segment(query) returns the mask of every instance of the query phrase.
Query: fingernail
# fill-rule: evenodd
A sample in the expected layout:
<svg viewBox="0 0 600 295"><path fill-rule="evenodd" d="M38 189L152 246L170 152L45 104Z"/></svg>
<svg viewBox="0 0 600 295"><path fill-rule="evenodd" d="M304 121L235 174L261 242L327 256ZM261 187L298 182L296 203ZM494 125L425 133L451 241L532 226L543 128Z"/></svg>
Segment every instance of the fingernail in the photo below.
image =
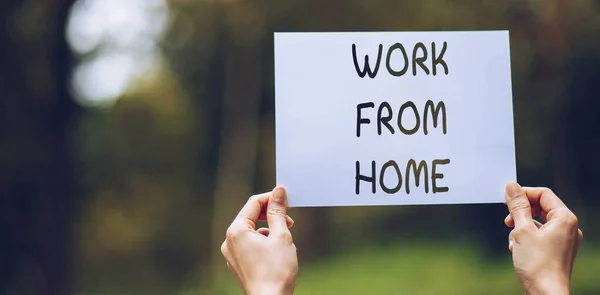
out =
<svg viewBox="0 0 600 295"><path fill-rule="evenodd" d="M291 222L292 226L294 224L294 220L289 216L287 216L287 218L290 224Z"/></svg>
<svg viewBox="0 0 600 295"><path fill-rule="evenodd" d="M510 197L514 197L518 195L519 194L521 189L520 186L516 183L509 183L506 188L507 195Z"/></svg>
<svg viewBox="0 0 600 295"><path fill-rule="evenodd" d="M285 204L286 204L286 201L285 192L283 188L278 186L273 191L273 201L278 203Z"/></svg>

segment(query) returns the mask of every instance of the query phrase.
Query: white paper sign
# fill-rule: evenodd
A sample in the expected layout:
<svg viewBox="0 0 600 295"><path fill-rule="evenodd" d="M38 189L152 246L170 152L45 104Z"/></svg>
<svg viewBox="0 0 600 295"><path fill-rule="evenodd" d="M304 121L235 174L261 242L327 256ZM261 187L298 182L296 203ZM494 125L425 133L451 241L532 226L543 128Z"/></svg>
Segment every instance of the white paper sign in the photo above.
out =
<svg viewBox="0 0 600 295"><path fill-rule="evenodd" d="M275 33L276 155L276 181L287 188L290 207L424 204L485 203L504 202L504 187L507 182L516 180L509 37L508 31L463 32L369 32L347 33Z"/></svg>

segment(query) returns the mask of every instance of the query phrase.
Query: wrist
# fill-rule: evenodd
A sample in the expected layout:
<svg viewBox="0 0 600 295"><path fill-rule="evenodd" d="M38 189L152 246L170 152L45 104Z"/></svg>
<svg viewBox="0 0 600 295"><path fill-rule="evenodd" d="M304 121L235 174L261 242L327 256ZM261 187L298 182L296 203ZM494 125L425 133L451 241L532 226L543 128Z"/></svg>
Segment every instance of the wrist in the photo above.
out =
<svg viewBox="0 0 600 295"><path fill-rule="evenodd" d="M545 278L535 283L526 291L526 295L570 295L570 285L569 280L565 280L550 278Z"/></svg>
<svg viewBox="0 0 600 295"><path fill-rule="evenodd" d="M289 288L284 287L286 286L276 285L272 285L264 284L253 288L252 288L248 290L247 295L293 295L293 289Z"/></svg>

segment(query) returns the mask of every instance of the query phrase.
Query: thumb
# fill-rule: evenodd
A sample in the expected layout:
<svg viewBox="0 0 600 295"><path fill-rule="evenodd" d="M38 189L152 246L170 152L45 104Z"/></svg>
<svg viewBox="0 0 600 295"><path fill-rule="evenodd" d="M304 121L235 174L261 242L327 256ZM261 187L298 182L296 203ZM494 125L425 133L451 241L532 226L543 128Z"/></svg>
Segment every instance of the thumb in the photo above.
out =
<svg viewBox="0 0 600 295"><path fill-rule="evenodd" d="M507 205L513 220L514 220L515 227L519 227L533 225L533 221L530 202L525 192L519 184L513 182L506 185L506 203Z"/></svg>
<svg viewBox="0 0 600 295"><path fill-rule="evenodd" d="M267 214L267 220L270 232L275 233L280 232L289 231L287 223L287 196L284 188L278 185L272 192L268 202L266 216Z"/></svg>

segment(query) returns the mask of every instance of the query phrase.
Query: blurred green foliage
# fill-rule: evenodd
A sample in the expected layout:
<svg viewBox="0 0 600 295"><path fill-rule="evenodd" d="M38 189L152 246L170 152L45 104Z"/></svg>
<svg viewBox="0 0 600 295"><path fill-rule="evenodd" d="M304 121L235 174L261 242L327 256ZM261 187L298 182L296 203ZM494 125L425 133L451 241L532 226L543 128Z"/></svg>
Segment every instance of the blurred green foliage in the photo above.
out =
<svg viewBox="0 0 600 295"><path fill-rule="evenodd" d="M97 107L75 105L79 94L68 85L74 69L114 45L109 34L88 53L73 54L64 37L73 1L48 2L7 0L0 4L0 18L5 24L0 43L0 117L3 123L0 128L0 294L33 294L242 294L222 259L219 248L230 221L250 195L269 190L275 185L274 128L273 31L313 31L510 30L518 178L525 185L551 187L579 217L586 238L574 272L573 294L600 294L600 249L598 245L600 203L595 186L600 162L600 121L597 88L600 82L600 5L594 0L516 1L436 0L420 1L362 0L246 1L170 0L167 4L169 19L165 34L154 45L160 53L159 62L110 104ZM289 212L296 222L292 231L301 262L297 294L395 294L500 294L521 293L507 249L508 230L503 223L507 211L503 205L455 205L329 208L294 208ZM98 19L113 20L128 13L116 3L115 13ZM82 5L92 0L77 0Z"/></svg>
<svg viewBox="0 0 600 295"><path fill-rule="evenodd" d="M449 243L440 248L429 241L420 241L416 243L407 244L401 242L385 247L371 247L354 249L340 253L329 259L303 267L299 276L295 294L301 295L340 294L363 294L367 293L384 294L491 294L519 294L523 293L511 263L484 263L481 258L483 254L471 243ZM573 294L597 294L600 290L595 280L600 269L600 254L597 250L582 248L580 258L580 262L574 271ZM223 294L234 295L242 295L243 291L233 280L223 284Z"/></svg>

